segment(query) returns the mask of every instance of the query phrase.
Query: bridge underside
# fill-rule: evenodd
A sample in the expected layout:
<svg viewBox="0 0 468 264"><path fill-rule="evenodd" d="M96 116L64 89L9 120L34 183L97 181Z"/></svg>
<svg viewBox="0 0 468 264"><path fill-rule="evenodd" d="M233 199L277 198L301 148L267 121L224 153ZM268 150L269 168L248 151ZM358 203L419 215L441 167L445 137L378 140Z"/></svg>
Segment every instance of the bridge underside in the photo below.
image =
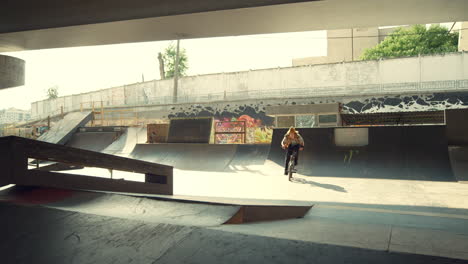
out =
<svg viewBox="0 0 468 264"><path fill-rule="evenodd" d="M291 32L358 27L463 21L468 20L468 2L463 0L444 1L434 0L414 0L410 1L338 0L317 1L291 0L257 0L227 1L206 0L194 2L189 0L163 1L138 0L119 4L109 0L67 1L27 1L11 1L2 5L0 12L0 52L97 45L179 39L227 36L269 33Z"/></svg>

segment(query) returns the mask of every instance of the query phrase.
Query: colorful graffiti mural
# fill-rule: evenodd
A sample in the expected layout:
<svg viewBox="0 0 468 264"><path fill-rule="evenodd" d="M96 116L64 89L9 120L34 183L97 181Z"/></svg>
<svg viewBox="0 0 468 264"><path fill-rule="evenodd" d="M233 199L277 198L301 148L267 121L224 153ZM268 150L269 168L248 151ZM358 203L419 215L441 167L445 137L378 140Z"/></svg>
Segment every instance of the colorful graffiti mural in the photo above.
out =
<svg viewBox="0 0 468 264"><path fill-rule="evenodd" d="M215 144L241 144L246 142L246 121L215 121Z"/></svg>
<svg viewBox="0 0 468 264"><path fill-rule="evenodd" d="M261 120L253 118L248 115L242 115L239 117L230 117L232 118L225 117L221 119L214 119L218 122L226 124L226 125L241 121L245 126L245 143L256 144L267 144L271 142L272 136L272 128L265 126ZM220 134L219 143L232 144L242 142L243 134ZM232 132L237 131L242 131L240 126L231 128Z"/></svg>

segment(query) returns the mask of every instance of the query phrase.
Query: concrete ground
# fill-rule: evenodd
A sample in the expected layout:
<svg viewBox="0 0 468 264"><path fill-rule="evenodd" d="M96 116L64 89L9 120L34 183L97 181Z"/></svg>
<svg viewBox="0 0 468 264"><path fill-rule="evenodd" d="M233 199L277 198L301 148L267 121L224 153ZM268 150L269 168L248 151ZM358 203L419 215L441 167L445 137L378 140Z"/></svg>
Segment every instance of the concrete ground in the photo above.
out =
<svg viewBox="0 0 468 264"><path fill-rule="evenodd" d="M447 209L453 210L457 209L468 210L468 184L457 182L401 180L388 179L350 178L337 177L309 176L301 175L299 170L290 183L284 175L282 167L269 161L262 165L255 165L232 168L226 172L192 171L174 169L174 195L192 199L187 196L194 196L194 200L216 201L233 199L237 200L261 199L297 202L304 201L325 204L334 203L355 204L359 206L382 207L396 209L403 207L416 207L431 211L443 211ZM105 169L87 168L83 170L65 171L63 173L73 173L104 177L110 177L110 173ZM144 182L144 175L115 171L112 177Z"/></svg>
<svg viewBox="0 0 468 264"><path fill-rule="evenodd" d="M468 259L468 244L467 215L437 216L358 208L316 205L303 219L236 225L223 225L216 218L227 216L232 208L225 206L211 206L207 204L179 204L143 198L104 194L80 193L87 196L86 203L81 196L43 206L23 205L0 202L0 224L4 227L0 249L2 263L215 263L406 263L465 263Z"/></svg>
<svg viewBox="0 0 468 264"><path fill-rule="evenodd" d="M222 203L253 204L315 204L303 219L236 225L222 225L224 219L234 211L233 207L225 206L218 207L158 201L171 210L157 210L162 206L152 199L117 195L90 199L85 203L54 203L45 205L50 208L26 208L10 205L1 205L2 215L28 215L27 210L47 213L59 227L67 227L57 235L65 242L53 256L44 256L48 263L60 262L93 263L171 263L175 262L194 263L220 262L235 263L245 262L306 263L464 263L468 262L468 184L453 182L346 178L296 175L290 183L279 165L268 163L263 166L238 167L226 172L209 172L174 170L175 195L170 197L154 195L155 198L188 200ZM13 225L18 233L9 235L13 241L28 236L21 226L47 226L34 223L34 219L23 219L20 225ZM39 253L23 252L9 263L22 263ZM109 177L107 170L88 169L74 172ZM117 172L113 176L142 181L141 176ZM35 247L34 238L23 246ZM12 249L2 245L2 253ZM34 237L41 240L42 230Z"/></svg>

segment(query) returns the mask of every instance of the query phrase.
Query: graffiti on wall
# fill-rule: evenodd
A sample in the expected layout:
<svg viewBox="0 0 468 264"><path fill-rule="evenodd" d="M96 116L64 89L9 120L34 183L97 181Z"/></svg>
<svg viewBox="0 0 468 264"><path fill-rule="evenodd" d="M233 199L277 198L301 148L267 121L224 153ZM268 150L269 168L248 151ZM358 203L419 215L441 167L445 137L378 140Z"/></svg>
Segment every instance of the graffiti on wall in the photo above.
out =
<svg viewBox="0 0 468 264"><path fill-rule="evenodd" d="M246 123L243 121L219 121L215 120L215 144L240 144L245 143L246 139Z"/></svg>
<svg viewBox="0 0 468 264"><path fill-rule="evenodd" d="M192 105L187 108L178 107L180 109L174 108L170 110L174 111L168 115L169 118L178 117L214 117L215 122L220 122L245 121L246 133L245 143L254 144L267 144L271 142L272 134L273 130L272 129L274 119L265 114L265 107L261 101L259 105L249 104L251 105L241 104L210 104L210 106ZM221 143L237 143L240 139L240 135L233 135L229 136L222 136L225 138L219 139Z"/></svg>
<svg viewBox="0 0 468 264"><path fill-rule="evenodd" d="M245 143L266 144L271 142L272 134L272 127L265 126L261 119L256 119L248 115L243 115L237 118L235 117L225 117L221 119L215 119L216 122L222 122L231 121L229 122L244 121L241 123L245 123L245 130L246 136ZM238 134L234 134L232 135L223 135L223 140L224 138L225 143L237 143L242 140L242 135Z"/></svg>
<svg viewBox="0 0 468 264"><path fill-rule="evenodd" d="M224 102L204 104L195 104L176 106L171 107L168 116L169 118L178 117L212 117L217 121L246 121L246 143L267 143L271 141L272 129L275 119L265 114L265 106L276 105L294 105L315 104L342 103L342 112L351 114L366 113L392 112L411 111L424 111L441 110L459 108L468 108L468 92L452 92L450 93L440 93L413 95L391 95L375 97L370 96L364 97L334 97L283 99L256 101L252 103L246 103ZM224 140L227 142L234 142L239 139L232 138Z"/></svg>
<svg viewBox="0 0 468 264"><path fill-rule="evenodd" d="M372 97L349 100L343 104L343 110L347 113L366 113L389 112L414 111L425 111L442 110L456 108L464 108L468 107L468 92L456 92L454 93L438 93L422 95L398 95L379 97Z"/></svg>

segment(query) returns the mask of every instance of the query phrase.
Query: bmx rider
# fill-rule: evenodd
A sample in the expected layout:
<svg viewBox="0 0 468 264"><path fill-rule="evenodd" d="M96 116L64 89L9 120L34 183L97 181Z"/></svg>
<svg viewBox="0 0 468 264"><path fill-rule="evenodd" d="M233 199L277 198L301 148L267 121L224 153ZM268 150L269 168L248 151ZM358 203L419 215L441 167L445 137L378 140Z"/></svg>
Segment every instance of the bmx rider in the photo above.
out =
<svg viewBox="0 0 468 264"><path fill-rule="evenodd" d="M285 159L285 170L284 174L287 175L288 164L293 151L296 151L295 161L295 166L297 166L298 162L299 150L303 151L304 147L304 141L302 137L294 127L290 127L288 131L285 135L281 143L281 145L283 149L287 149L287 151Z"/></svg>

